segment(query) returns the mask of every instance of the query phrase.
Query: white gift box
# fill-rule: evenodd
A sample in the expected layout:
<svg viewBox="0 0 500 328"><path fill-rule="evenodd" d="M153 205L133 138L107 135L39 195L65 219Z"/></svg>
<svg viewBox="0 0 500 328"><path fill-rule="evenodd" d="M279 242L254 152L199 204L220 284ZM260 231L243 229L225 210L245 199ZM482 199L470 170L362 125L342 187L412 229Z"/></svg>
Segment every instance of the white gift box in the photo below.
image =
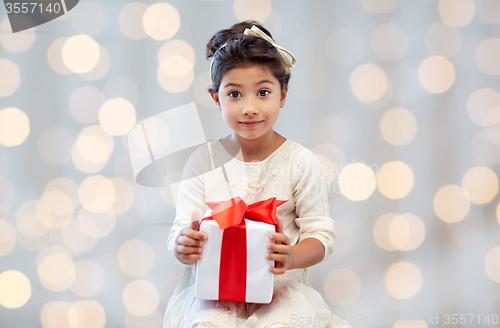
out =
<svg viewBox="0 0 500 328"><path fill-rule="evenodd" d="M270 303L272 298L274 285L274 275L268 268L274 266L274 261L265 259L265 254L269 252L266 246L270 241L269 234L275 231L275 225L250 220L245 218L243 231L239 231L240 235L247 238L228 238L224 239L224 233L215 220L202 220L200 230L208 235L208 239L204 243L202 257L196 264L196 297L200 299L213 300L223 300L256 303ZM235 248L241 251L242 247L246 249L246 259L240 254L235 253ZM236 276L238 283L226 278L229 276ZM243 240L247 239L245 245L240 245ZM227 259L227 254L230 254L231 258ZM246 271L241 269L246 266ZM234 243L240 244L236 247Z"/></svg>

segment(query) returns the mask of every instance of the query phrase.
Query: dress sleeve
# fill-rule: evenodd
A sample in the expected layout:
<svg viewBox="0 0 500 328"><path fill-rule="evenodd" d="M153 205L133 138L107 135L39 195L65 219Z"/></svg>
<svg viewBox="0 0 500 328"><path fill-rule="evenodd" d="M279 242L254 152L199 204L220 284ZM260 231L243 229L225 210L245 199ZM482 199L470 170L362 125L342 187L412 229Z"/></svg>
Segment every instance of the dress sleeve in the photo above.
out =
<svg viewBox="0 0 500 328"><path fill-rule="evenodd" d="M181 263L175 256L175 240L183 228L188 228L191 224L191 218L193 210L198 210L201 219L204 215L206 206L205 201L204 175L207 171L208 156L207 145L199 147L189 158L184 168L181 181L178 185L178 191L176 203L176 216L167 241L167 246L169 251L177 262Z"/></svg>
<svg viewBox="0 0 500 328"><path fill-rule="evenodd" d="M293 195L295 206L296 217L295 222L299 228L299 242L307 238L316 238L323 244L325 251L323 261L333 252L335 237L334 223L329 214L328 191L328 184L326 174L318 159L307 147L302 154L299 161L292 165L292 176L294 183Z"/></svg>

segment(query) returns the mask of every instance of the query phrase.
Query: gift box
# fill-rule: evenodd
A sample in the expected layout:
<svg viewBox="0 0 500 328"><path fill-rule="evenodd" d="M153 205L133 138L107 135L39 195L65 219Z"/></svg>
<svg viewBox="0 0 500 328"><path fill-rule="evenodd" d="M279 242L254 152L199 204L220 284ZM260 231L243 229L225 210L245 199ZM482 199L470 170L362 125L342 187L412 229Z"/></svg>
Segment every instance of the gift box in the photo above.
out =
<svg viewBox="0 0 500 328"><path fill-rule="evenodd" d="M208 234L208 240L204 241L202 259L196 262L196 298L210 300L222 300L255 303L270 303L272 298L274 283L274 274L269 271L269 267L274 266L274 261L265 259L265 254L269 252L266 246L269 241L269 234L276 231L276 208L287 201L277 201L275 197L247 205L241 198L236 197L223 202L206 202L211 210L211 215L203 218L200 225L200 231Z"/></svg>

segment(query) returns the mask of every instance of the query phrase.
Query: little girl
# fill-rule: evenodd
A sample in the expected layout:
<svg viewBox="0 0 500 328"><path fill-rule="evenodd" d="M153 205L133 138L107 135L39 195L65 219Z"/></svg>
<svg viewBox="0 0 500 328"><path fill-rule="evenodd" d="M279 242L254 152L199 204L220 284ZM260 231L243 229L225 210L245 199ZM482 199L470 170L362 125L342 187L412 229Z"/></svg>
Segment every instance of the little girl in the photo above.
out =
<svg viewBox="0 0 500 328"><path fill-rule="evenodd" d="M329 216L326 175L319 161L310 150L274 131L273 127L285 103L290 75L290 67L294 66L295 60L290 52L275 44L269 31L254 21L244 21L216 33L207 44L207 58L213 57L211 67L212 86L208 90L222 114L223 119L233 132L228 136L199 147L188 160L179 189L176 207L176 217L167 244L169 250L178 261L186 266L185 272L169 301L164 318L164 327L350 327L331 312L321 296L309 283L307 268L324 260L332 253L335 236L333 221ZM210 215L207 201L224 201L239 196L248 204L273 197L288 201L276 209L278 231L268 236L274 243L269 243L266 258L277 263L268 269L275 275L272 301L268 304L205 300L195 298L195 262L202 258L204 241L208 239L207 235L198 231L200 216ZM291 64L286 54L292 57Z"/></svg>

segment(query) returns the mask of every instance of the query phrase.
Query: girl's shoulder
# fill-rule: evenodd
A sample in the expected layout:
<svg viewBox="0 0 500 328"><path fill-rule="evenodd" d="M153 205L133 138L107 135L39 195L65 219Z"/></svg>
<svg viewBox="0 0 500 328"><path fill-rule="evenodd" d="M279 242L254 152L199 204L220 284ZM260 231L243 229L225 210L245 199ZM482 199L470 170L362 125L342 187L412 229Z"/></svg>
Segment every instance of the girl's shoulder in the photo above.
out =
<svg viewBox="0 0 500 328"><path fill-rule="evenodd" d="M289 143L290 153L290 162L298 164L299 163L307 164L308 163L319 161L318 159L310 149L293 140L287 139Z"/></svg>

